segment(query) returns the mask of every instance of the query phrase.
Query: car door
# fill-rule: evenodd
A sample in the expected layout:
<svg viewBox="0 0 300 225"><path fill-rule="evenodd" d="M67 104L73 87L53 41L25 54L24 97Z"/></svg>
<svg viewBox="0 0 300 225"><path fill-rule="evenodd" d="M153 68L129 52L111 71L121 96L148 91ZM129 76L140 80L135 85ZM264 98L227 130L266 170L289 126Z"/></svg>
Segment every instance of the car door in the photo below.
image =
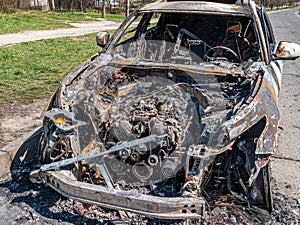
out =
<svg viewBox="0 0 300 225"><path fill-rule="evenodd" d="M281 84L282 76L282 63L280 60L276 60L274 56L274 53L277 45L276 42L274 34L270 20L264 8L262 6L259 13L262 26L265 37L266 44L267 48L267 53L270 60L268 68L273 75L274 73L274 77L278 90L275 90L278 97L278 92L280 88Z"/></svg>

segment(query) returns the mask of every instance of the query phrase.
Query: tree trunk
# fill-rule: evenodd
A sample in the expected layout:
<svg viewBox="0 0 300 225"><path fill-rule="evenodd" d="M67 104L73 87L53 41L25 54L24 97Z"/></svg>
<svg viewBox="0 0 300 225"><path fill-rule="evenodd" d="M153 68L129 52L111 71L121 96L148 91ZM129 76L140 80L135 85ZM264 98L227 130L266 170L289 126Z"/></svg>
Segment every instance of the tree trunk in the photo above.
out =
<svg viewBox="0 0 300 225"><path fill-rule="evenodd" d="M52 0L52 10L55 10L55 0Z"/></svg>
<svg viewBox="0 0 300 225"><path fill-rule="evenodd" d="M83 0L83 12L86 12L86 0Z"/></svg>
<svg viewBox="0 0 300 225"><path fill-rule="evenodd" d="M126 17L130 16L129 15L130 1L128 0L126 0Z"/></svg>
<svg viewBox="0 0 300 225"><path fill-rule="evenodd" d="M102 0L103 4L102 5L102 18L104 18L105 20L106 16L106 0Z"/></svg>

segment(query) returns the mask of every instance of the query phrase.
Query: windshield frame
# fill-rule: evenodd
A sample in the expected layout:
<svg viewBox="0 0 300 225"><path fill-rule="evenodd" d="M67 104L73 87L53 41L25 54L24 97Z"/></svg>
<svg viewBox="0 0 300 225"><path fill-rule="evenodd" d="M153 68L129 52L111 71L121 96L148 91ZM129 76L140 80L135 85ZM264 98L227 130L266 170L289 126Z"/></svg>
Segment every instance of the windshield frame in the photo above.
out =
<svg viewBox="0 0 300 225"><path fill-rule="evenodd" d="M128 16L115 32L107 44L103 49L101 53L113 53L115 47L116 47L126 31L133 23L137 23L137 29L134 35L138 32L142 32L146 30L145 26L147 27L148 23L150 24L154 13L158 13L191 14L197 14L201 16L203 15L222 16L232 16L233 18L237 16L240 17L244 17L252 20L253 30L255 38L257 42L258 52L259 61L263 61L264 58L261 44L261 40L257 25L257 19L253 15L249 14L242 13L234 14L226 12L221 12L223 13L217 12L213 13L209 12L199 11L200 10L194 11L180 10L176 11L172 10L172 11L165 9L155 10L157 11L149 10L139 10L135 11ZM139 16L143 16L141 20L137 22L136 20ZM243 63L243 61L240 62Z"/></svg>

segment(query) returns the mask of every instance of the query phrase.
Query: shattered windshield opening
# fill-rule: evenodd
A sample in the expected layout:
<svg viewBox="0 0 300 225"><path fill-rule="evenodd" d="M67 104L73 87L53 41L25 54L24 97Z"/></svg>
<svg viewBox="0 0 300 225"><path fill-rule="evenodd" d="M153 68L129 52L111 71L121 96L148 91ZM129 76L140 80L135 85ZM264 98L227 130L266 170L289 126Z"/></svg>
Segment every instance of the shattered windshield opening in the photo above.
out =
<svg viewBox="0 0 300 225"><path fill-rule="evenodd" d="M211 15L173 13L144 13L139 23L133 21L127 29L123 33L114 46L115 57L119 59L149 61L159 63L167 63L193 65L197 65L202 62L220 60L237 63L248 61L257 61L259 58L258 44L252 19L247 17Z"/></svg>

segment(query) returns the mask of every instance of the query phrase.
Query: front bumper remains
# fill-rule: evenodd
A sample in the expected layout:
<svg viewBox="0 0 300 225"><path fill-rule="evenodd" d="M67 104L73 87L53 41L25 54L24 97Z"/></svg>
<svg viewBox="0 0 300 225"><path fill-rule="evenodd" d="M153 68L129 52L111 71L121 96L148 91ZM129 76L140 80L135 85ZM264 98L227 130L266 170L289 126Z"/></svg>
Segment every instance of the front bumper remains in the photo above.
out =
<svg viewBox="0 0 300 225"><path fill-rule="evenodd" d="M160 197L142 194L129 191L119 190L115 188L110 188L98 185L95 185L74 180L67 176L62 171L45 171L40 174L41 178L53 189L66 197L81 201L82 202L90 204L94 204L118 210L124 210L145 215L151 218L170 219L200 219L204 214L206 201L200 197L196 198L190 197Z"/></svg>

